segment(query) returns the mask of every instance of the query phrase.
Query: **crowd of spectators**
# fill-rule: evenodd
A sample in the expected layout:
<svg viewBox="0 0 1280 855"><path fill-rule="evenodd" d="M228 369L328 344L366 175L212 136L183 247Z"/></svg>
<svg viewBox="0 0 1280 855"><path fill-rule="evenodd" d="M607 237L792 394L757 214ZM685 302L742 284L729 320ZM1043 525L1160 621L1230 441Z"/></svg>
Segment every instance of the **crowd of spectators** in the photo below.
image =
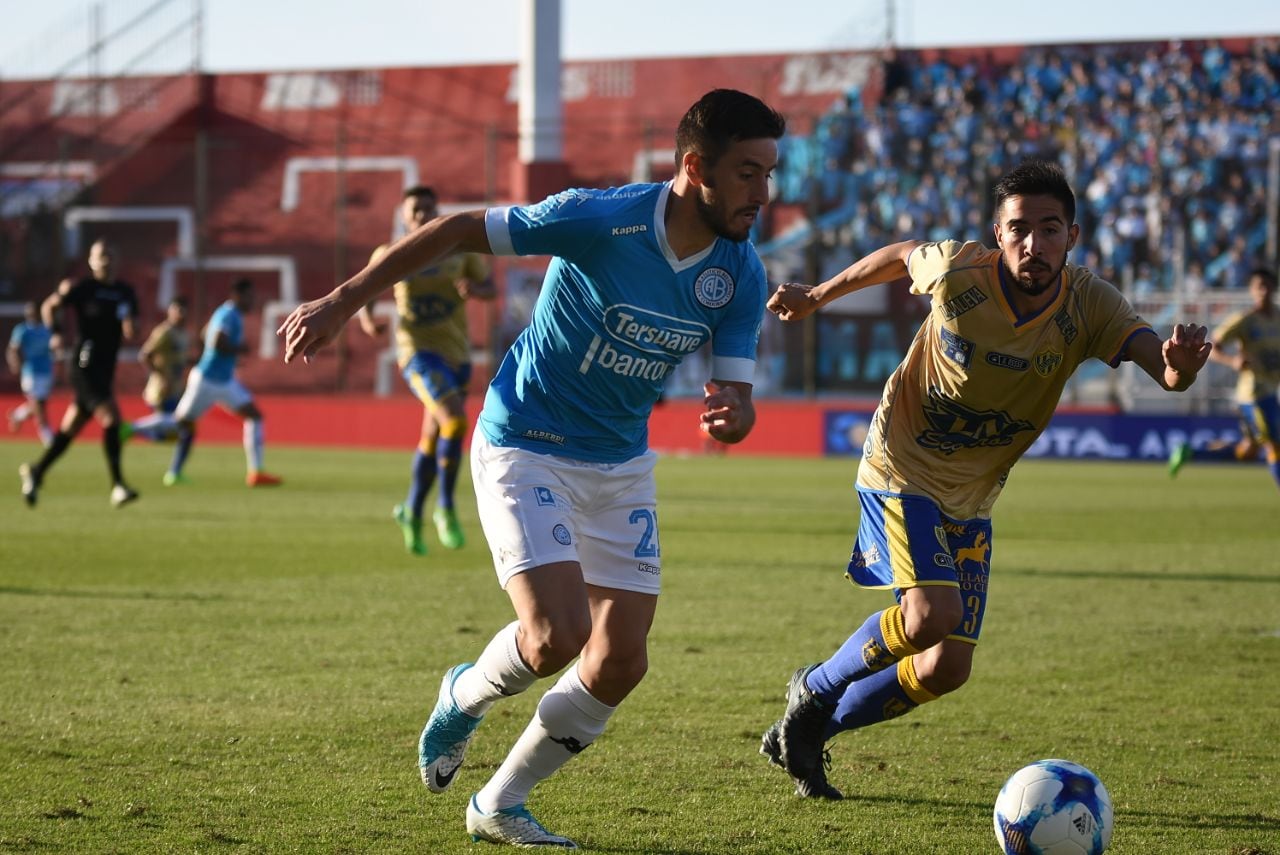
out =
<svg viewBox="0 0 1280 855"><path fill-rule="evenodd" d="M1266 258L1268 149L1280 135L1280 39L1258 39L1246 51L1231 53L1219 42L1030 47L1012 64L973 60L954 62L916 52L896 52L884 64L883 94L869 107L862 91L853 91L814 124L812 133L785 137L777 186L783 202L807 205L840 224L855 256L906 237L990 240L991 186L997 177L1029 156L1060 161L1077 188L1083 250L1073 259L1139 295L1153 290L1243 287L1248 271Z"/></svg>

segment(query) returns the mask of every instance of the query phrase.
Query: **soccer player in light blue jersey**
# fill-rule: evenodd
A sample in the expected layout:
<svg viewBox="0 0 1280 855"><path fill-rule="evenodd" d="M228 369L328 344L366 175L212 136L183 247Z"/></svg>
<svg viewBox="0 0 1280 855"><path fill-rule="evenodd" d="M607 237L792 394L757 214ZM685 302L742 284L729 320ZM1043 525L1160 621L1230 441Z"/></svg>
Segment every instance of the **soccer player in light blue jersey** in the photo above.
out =
<svg viewBox="0 0 1280 855"><path fill-rule="evenodd" d="M43 445L48 446L54 437L47 415L47 400L52 390L53 378L52 331L43 322L38 301L30 301L24 305L24 320L14 327L5 355L10 369L20 377L20 387L26 398L25 402L8 413L9 431L16 433L28 418L34 418L38 437Z"/></svg>
<svg viewBox="0 0 1280 855"><path fill-rule="evenodd" d="M177 444L171 464L163 479L166 487L184 483L183 468L194 441L196 420L215 403L244 419L243 438L247 465L246 484L250 487L278 486L281 478L263 471L263 417L251 394L239 381L235 373L237 359L248 350L244 340L243 317L253 306L253 286L249 279L239 279L234 283L230 297L215 310L204 330L204 349L200 359L189 375L185 390L174 412L178 425Z"/></svg>
<svg viewBox="0 0 1280 855"><path fill-rule="evenodd" d="M756 349L766 296L765 271L747 237L765 202L785 120L750 94L714 89L690 108L676 131L676 176L671 182L563 192L534 205L461 213L432 220L395 244L373 264L327 296L299 307L282 325L287 361L315 354L369 300L412 272L456 252L552 256L530 324L514 342L491 382L471 445L472 474L482 523L501 584L512 602L517 619L497 632L476 660L449 668L419 744L419 768L427 788L440 793L452 784L476 727L494 703L570 666L541 699L533 719L492 778L468 802L465 825L474 839L513 845L577 848L571 839L549 832L524 807L531 789L596 740L620 702L637 686L648 668L646 641L660 589L661 560L652 454L647 448L647 420L668 376L685 357L710 342L713 359L700 422L704 432L732 444L745 438L756 421L751 395Z"/></svg>

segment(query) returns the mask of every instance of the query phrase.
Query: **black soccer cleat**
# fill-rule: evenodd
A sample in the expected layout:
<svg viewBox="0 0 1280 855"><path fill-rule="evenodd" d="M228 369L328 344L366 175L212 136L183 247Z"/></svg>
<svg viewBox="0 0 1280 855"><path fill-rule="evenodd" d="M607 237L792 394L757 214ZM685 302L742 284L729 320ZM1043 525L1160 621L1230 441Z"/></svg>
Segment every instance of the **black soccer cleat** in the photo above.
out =
<svg viewBox="0 0 1280 855"><path fill-rule="evenodd" d="M780 734L781 721L779 720L771 725L762 736L759 753L767 758L771 764L784 769L781 757Z"/></svg>
<svg viewBox="0 0 1280 855"><path fill-rule="evenodd" d="M784 768L797 781L808 780L815 772L821 770L827 729L832 708L808 689L804 678L819 665L815 664L799 668L790 679L787 690L787 708L779 726L779 741Z"/></svg>
<svg viewBox="0 0 1280 855"><path fill-rule="evenodd" d="M803 780L794 780L796 788L796 795L806 798L822 798L830 800L843 800L843 793L827 781L826 773L830 768L830 753L824 749L822 757L823 761L816 773ZM759 753L769 759L770 763L784 769L781 754L780 734L781 720L771 725L762 736Z"/></svg>

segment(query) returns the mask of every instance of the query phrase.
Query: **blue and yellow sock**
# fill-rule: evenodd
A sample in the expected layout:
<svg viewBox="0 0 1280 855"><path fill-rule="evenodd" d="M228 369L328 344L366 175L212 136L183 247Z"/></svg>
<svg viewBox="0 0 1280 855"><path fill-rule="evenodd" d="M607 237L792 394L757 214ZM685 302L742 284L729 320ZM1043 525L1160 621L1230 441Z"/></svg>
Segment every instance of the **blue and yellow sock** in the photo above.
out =
<svg viewBox="0 0 1280 855"><path fill-rule="evenodd" d="M860 628L853 633L835 654L809 674L806 682L810 690L829 704L837 703L851 684L883 671L903 658L919 652L906 640L904 620L900 606L895 605L869 617Z"/></svg>
<svg viewBox="0 0 1280 855"><path fill-rule="evenodd" d="M828 725L827 740L839 732L863 727L907 714L922 704L934 700L938 697L922 686L916 673L913 656L898 661L896 668L887 668L851 683L839 701Z"/></svg>
<svg viewBox="0 0 1280 855"><path fill-rule="evenodd" d="M454 495L461 462L463 440L466 426L465 420L458 418L451 418L442 422L439 442L437 450L437 462L440 474L440 489L437 502L441 508L452 509L454 505Z"/></svg>
<svg viewBox="0 0 1280 855"><path fill-rule="evenodd" d="M424 444L420 444L414 455L411 468L411 480L406 502L412 517L418 519L422 517L426 498L435 480L437 472L435 448L424 448Z"/></svg>

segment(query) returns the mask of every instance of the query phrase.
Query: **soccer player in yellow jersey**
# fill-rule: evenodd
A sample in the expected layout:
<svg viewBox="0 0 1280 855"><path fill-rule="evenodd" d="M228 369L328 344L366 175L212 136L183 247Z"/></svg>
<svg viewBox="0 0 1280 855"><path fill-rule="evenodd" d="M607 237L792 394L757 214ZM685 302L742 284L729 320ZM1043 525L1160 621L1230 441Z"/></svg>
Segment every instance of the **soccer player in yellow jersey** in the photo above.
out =
<svg viewBox="0 0 1280 855"><path fill-rule="evenodd" d="M469 299L490 300L496 295L485 260L476 254L460 254L445 258L393 286L398 318L396 331L397 361L407 383L424 406L420 440L412 462L410 489L404 503L394 506L393 515L402 530L407 551L422 556L428 551L422 535L423 513L426 497L438 476L440 482L433 519L441 543L448 549L462 548L466 539L455 514L454 495L467 423L465 400L471 369L465 301ZM416 186L405 190L400 210L401 220L410 232L438 216L438 198L432 187ZM357 314L363 331L372 336L380 335L384 328L375 319L368 305ZM376 248L371 263L386 251L387 244Z"/></svg>
<svg viewBox="0 0 1280 855"><path fill-rule="evenodd" d="M177 434L177 421L173 414L184 390L184 377L190 362L189 355L190 350L187 329L187 300L181 296L174 296L167 307L165 319L154 328L140 350L139 359L150 369L142 397L153 410L151 415L121 426L122 438L137 436L154 441L174 438Z"/></svg>
<svg viewBox="0 0 1280 855"><path fill-rule="evenodd" d="M1273 478L1280 484L1280 399L1276 396L1280 386L1280 310L1275 303L1277 281L1274 273L1264 267L1251 271L1248 284L1253 306L1226 319L1214 332L1213 337L1220 347L1235 342L1233 349L1216 349L1209 358L1237 372L1236 397L1241 417L1242 439L1236 443L1212 444L1206 448L1193 450L1186 442L1172 450L1168 469L1173 477L1189 458L1252 461L1262 449Z"/></svg>
<svg viewBox="0 0 1280 855"><path fill-rule="evenodd" d="M1182 391L1190 386L1211 352L1204 326L1178 324L1163 343L1114 286L1066 260L1079 237L1073 192L1058 166L1033 160L1005 175L995 188L997 250L975 243L906 241L879 249L817 287L784 283L771 297L767 307L785 321L801 319L828 302L865 287L909 277L911 292L931 298L931 309L898 368L887 382L868 435L856 480L862 518L847 573L858 586L893 590L897 604L871 616L827 661L798 669L788 685L786 714L763 735L761 752L786 769L802 796L838 799L842 794L825 779L824 743L837 733L899 716L962 686L969 675L983 617L992 549L991 510L1013 465L1047 426L1069 376L1084 360L1095 357L1113 366L1131 359L1167 391Z"/></svg>

